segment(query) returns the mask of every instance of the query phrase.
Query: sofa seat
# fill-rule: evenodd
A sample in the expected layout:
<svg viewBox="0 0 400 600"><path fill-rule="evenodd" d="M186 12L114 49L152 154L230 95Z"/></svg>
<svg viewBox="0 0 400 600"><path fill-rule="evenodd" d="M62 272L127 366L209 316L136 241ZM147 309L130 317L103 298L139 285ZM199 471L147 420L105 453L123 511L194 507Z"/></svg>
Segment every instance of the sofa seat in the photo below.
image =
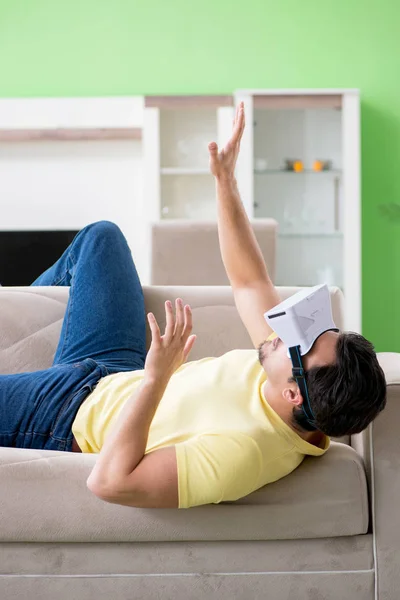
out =
<svg viewBox="0 0 400 600"><path fill-rule="evenodd" d="M329 452L321 458L310 457L289 477L285 478L235 502L193 508L189 510L141 509L106 504L88 492L85 483L97 456L27 449L2 449L0 455L0 477L3 492L0 496L0 542L138 542L240 540L275 540L349 536L366 533L368 528L368 511L367 488L362 460L352 447L334 442Z"/></svg>

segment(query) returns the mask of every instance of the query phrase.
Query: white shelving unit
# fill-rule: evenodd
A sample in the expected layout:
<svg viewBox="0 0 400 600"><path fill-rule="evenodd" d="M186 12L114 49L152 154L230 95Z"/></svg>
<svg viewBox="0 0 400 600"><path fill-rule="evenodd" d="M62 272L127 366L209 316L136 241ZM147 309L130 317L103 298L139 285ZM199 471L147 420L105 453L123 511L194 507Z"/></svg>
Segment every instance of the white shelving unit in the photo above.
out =
<svg viewBox="0 0 400 600"><path fill-rule="evenodd" d="M241 100L245 104L247 125L242 141L237 170L238 183L246 211L251 219L274 217L279 223L276 284L281 285L314 285L323 282L342 287L346 300L346 328L361 331L360 170L360 134L359 95L356 90L240 90L234 96L168 97L149 97L145 99L143 136L145 219L148 223L162 219L177 218L203 220L216 218L215 184L208 168L208 142L215 140L221 145L226 142L231 132L235 105ZM300 160L304 167L300 173L287 169L287 160ZM329 161L329 169L318 172L313 169L315 160Z"/></svg>
<svg viewBox="0 0 400 600"><path fill-rule="evenodd" d="M359 94L357 90L240 90L235 95L235 104L241 101L245 104L247 126L243 138L237 170L237 178L245 206L250 218L273 217L279 222L276 284L308 286L324 282L341 287L345 295L346 328L361 332L361 233L360 210L360 133ZM303 170L299 172L288 169L288 161L301 161ZM328 161L329 169L321 171L313 170L315 161Z"/></svg>

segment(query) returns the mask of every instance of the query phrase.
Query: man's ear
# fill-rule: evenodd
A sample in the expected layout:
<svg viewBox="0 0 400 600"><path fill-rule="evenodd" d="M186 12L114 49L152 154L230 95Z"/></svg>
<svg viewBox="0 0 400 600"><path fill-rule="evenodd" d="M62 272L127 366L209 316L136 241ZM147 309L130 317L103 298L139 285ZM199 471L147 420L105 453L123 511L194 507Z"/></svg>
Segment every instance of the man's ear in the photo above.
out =
<svg viewBox="0 0 400 600"><path fill-rule="evenodd" d="M301 406L303 403L303 399L299 388L297 384L294 382L291 384L282 391L282 394L285 400L294 406Z"/></svg>

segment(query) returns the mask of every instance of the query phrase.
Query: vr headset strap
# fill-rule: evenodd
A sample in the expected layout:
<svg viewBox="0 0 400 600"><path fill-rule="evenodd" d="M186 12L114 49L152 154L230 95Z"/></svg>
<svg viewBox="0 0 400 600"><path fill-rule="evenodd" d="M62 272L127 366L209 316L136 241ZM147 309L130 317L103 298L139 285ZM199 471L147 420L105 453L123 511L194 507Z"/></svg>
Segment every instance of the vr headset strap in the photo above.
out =
<svg viewBox="0 0 400 600"><path fill-rule="evenodd" d="M292 375L299 387L303 398L302 408L308 422L310 430L317 430L313 413L311 408L310 403L307 385L305 377L305 372L302 361L300 350L300 346L289 347L289 351L292 363Z"/></svg>

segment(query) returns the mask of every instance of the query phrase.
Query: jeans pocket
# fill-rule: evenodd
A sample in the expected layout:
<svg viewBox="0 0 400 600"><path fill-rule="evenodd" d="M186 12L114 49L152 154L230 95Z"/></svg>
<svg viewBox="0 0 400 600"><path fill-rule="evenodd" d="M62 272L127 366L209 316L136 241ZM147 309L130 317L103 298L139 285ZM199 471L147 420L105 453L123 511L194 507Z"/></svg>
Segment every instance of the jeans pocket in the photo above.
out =
<svg viewBox="0 0 400 600"><path fill-rule="evenodd" d="M94 360L90 358L87 358L83 360L72 364L73 368L87 374L91 372L98 367L98 364Z"/></svg>
<svg viewBox="0 0 400 600"><path fill-rule="evenodd" d="M73 393L69 395L62 405L54 419L53 424L51 428L50 435L55 438L57 437L57 429L63 430L64 426L61 422L64 415L65 415L67 420L71 420L71 414L66 415L67 412L68 414L70 407L72 411L72 405L75 405L76 410L73 411L74 415L78 410L80 406L91 392L95 386L95 382L92 384L85 384L79 389ZM68 429L72 426L72 422L67 424Z"/></svg>
<svg viewBox="0 0 400 600"><path fill-rule="evenodd" d="M50 435L51 436L53 436L54 432L56 429L62 416L70 405L78 395L81 392L88 386L84 386L84 387L78 390L69 396L67 398L62 404L60 409L56 415L51 428Z"/></svg>

